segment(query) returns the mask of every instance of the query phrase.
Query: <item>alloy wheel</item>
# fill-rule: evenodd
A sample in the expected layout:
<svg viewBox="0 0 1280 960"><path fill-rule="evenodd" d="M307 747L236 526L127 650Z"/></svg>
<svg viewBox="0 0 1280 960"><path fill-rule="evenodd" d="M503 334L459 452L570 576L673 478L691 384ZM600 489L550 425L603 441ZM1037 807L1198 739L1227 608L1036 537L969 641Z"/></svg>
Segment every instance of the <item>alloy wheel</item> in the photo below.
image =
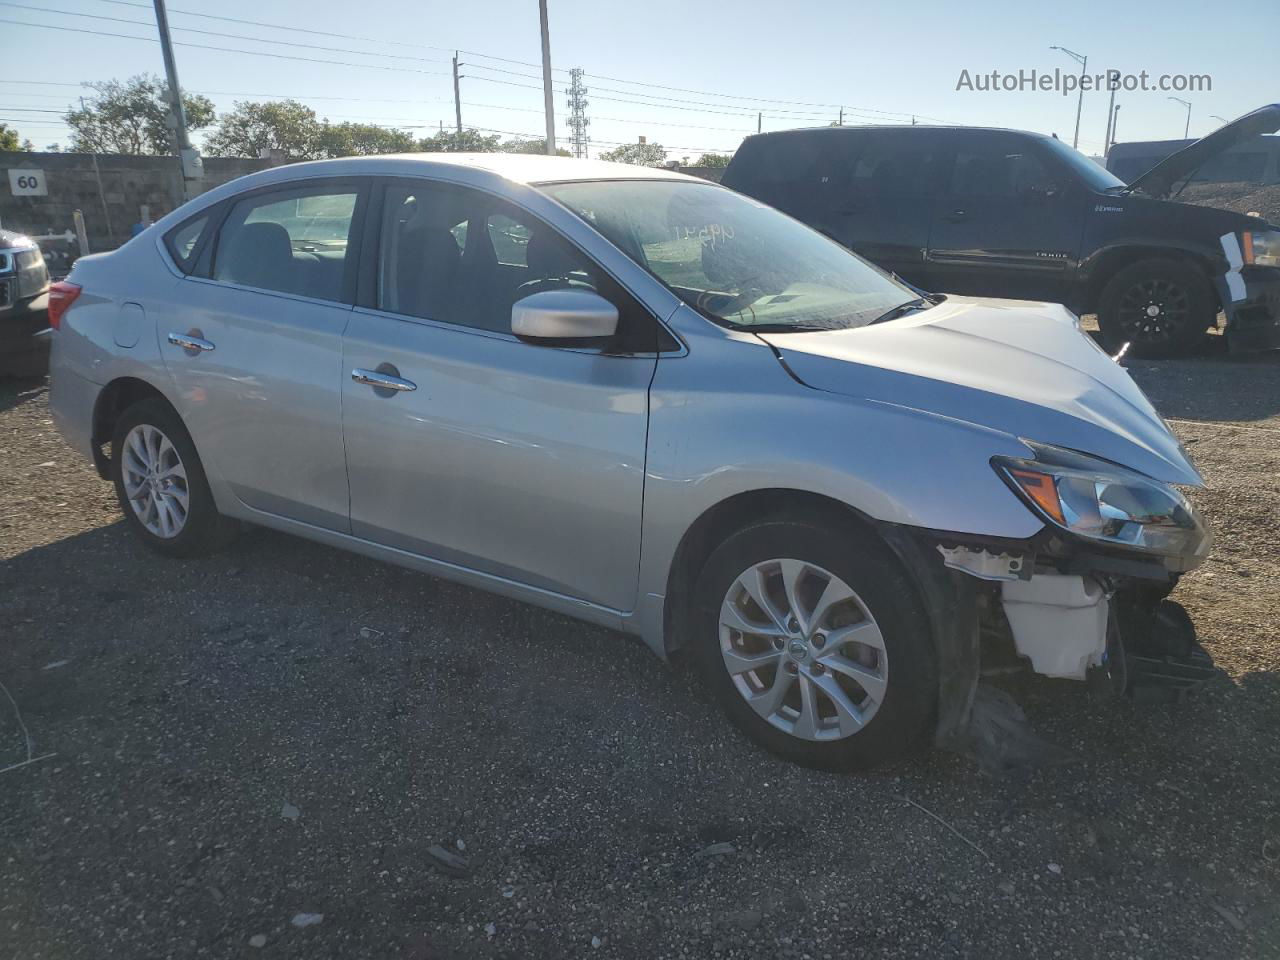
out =
<svg viewBox="0 0 1280 960"><path fill-rule="evenodd" d="M189 493L186 469L174 445L162 431L149 424L138 424L126 435L121 456L122 476L125 495L137 518L149 532L162 539L171 539L182 533L188 517Z"/></svg>
<svg viewBox="0 0 1280 960"><path fill-rule="evenodd" d="M723 661L736 689L753 710L774 727L797 738L814 741L839 740L859 733L882 705L888 685L888 662L882 632L865 604L843 580L817 565L794 559L772 559L754 565L735 578L723 600L720 613L720 647Z"/></svg>
<svg viewBox="0 0 1280 960"><path fill-rule="evenodd" d="M1124 336L1133 343L1165 343L1170 341L1187 321L1191 309L1189 293L1181 285L1162 278L1151 278L1131 285L1120 298L1117 310L1117 319Z"/></svg>

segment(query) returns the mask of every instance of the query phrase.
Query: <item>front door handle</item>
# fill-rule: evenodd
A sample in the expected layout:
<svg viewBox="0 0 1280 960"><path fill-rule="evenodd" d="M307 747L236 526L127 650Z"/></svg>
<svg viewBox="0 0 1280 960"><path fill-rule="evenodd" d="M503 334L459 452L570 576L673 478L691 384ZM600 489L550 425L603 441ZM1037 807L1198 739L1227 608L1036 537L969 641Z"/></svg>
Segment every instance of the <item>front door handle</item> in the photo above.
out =
<svg viewBox="0 0 1280 960"><path fill-rule="evenodd" d="M968 219L968 211L961 209L953 210L950 214L944 216L943 219L948 222L960 222Z"/></svg>
<svg viewBox="0 0 1280 960"><path fill-rule="evenodd" d="M379 389L404 392L417 390L417 385L413 382L403 378L375 370L357 368L352 370L351 377L353 381Z"/></svg>
<svg viewBox="0 0 1280 960"><path fill-rule="evenodd" d="M211 351L215 349L215 344L198 336L170 332L167 337L169 343L183 348L194 353L204 351Z"/></svg>

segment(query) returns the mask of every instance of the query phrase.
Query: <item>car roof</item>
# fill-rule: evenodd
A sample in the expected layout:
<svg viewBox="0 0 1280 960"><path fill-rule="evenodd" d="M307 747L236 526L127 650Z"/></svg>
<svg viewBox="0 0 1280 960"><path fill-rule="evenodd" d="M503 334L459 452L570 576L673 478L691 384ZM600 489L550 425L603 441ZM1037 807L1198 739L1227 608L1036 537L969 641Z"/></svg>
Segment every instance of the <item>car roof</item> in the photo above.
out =
<svg viewBox="0 0 1280 960"><path fill-rule="evenodd" d="M986 132L1012 134L1049 140L1049 135L1029 131L1010 128L932 124L867 124L863 125L824 126L796 128L761 133L748 136L745 140L750 140L801 134L847 135L854 132L950 131L955 132Z"/></svg>

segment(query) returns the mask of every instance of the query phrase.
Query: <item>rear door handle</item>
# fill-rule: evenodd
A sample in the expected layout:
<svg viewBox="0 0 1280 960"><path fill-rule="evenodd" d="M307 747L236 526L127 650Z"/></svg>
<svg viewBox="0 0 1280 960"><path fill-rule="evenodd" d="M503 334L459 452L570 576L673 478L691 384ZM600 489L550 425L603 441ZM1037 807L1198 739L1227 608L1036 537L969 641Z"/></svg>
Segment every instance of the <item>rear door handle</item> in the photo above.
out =
<svg viewBox="0 0 1280 960"><path fill-rule="evenodd" d="M966 210L958 209L944 216L943 219L948 222L960 222L968 219L968 214Z"/></svg>
<svg viewBox="0 0 1280 960"><path fill-rule="evenodd" d="M170 332L167 337L169 343L182 347L187 350L196 352L205 351L211 351L215 349L215 344L207 340L192 335Z"/></svg>
<svg viewBox="0 0 1280 960"><path fill-rule="evenodd" d="M353 381L379 389L404 392L417 390L417 386L414 382L400 377L374 370L358 368L352 370L351 377Z"/></svg>

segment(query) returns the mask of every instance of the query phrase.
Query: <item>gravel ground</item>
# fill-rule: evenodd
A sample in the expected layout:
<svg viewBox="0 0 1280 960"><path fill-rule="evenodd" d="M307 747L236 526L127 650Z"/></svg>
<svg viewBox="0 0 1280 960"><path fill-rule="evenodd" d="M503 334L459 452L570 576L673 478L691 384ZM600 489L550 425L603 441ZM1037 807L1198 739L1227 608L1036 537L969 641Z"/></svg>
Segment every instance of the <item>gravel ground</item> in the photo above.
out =
<svg viewBox="0 0 1280 960"><path fill-rule="evenodd" d="M776 761L731 731L693 680L667 670L636 641L501 599L269 532L254 532L214 559L166 563L134 544L118 519L110 489L54 435L42 382L0 384L0 678L16 700L39 762L0 773L0 957L36 958L291 956L313 958L630 957L1275 957L1280 955L1280 664L1275 625L1280 615L1280 356L1130 365L1204 471L1210 487L1198 497L1219 536L1211 560L1177 589L1224 675L1184 706L1095 703L1077 685L1030 678L1013 683L1035 729L1072 758L1013 779L990 779L964 758L935 752L862 777L819 774ZM25 759L28 749L11 705L0 697L0 768ZM438 866L437 845L467 862Z"/></svg>

